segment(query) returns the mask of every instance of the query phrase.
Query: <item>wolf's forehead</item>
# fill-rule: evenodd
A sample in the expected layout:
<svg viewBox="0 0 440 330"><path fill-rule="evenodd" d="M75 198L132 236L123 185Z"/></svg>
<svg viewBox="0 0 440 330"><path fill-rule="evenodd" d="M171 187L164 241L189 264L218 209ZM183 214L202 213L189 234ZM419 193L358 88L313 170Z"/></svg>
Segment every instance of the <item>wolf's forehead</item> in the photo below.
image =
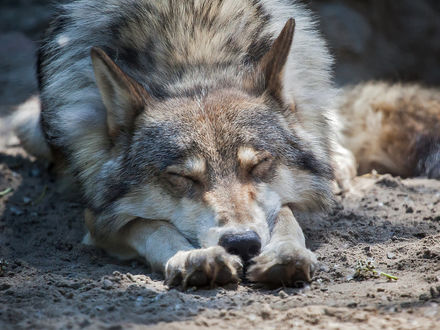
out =
<svg viewBox="0 0 440 330"><path fill-rule="evenodd" d="M254 150L261 150L274 151L275 146L280 144L280 140L285 140L282 118L260 100L236 91L226 91L209 93L198 98L193 97L174 99L161 103L153 109L147 110L140 125L142 131L140 137L147 148L152 152L151 157L164 160L161 169L173 163L183 164L184 160L195 156L203 158L210 167L215 164L230 165L237 164L246 159L246 163L253 160L250 152L242 151L240 160L237 152L244 147L249 147Z"/></svg>

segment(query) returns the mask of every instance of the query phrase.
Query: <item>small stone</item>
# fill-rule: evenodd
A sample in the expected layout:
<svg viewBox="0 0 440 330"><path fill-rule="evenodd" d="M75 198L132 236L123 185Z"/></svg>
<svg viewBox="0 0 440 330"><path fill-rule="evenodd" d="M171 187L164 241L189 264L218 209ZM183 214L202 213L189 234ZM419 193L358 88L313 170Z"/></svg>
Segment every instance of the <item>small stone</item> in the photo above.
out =
<svg viewBox="0 0 440 330"><path fill-rule="evenodd" d="M32 201L32 199L28 197L24 196L22 200L25 205L27 205L31 203Z"/></svg>
<svg viewBox="0 0 440 330"><path fill-rule="evenodd" d="M395 259L395 254L391 252L388 252L387 254L387 258L390 259Z"/></svg>
<svg viewBox="0 0 440 330"><path fill-rule="evenodd" d="M15 215L19 216L23 214L23 211L17 207L13 206L10 206L10 210L13 215Z"/></svg>
<svg viewBox="0 0 440 330"><path fill-rule="evenodd" d="M288 295L285 291L281 290L278 294L282 299L284 299L288 297Z"/></svg>
<svg viewBox="0 0 440 330"><path fill-rule="evenodd" d="M106 289L111 289L113 286L113 282L107 279L106 278L103 282L103 288Z"/></svg>

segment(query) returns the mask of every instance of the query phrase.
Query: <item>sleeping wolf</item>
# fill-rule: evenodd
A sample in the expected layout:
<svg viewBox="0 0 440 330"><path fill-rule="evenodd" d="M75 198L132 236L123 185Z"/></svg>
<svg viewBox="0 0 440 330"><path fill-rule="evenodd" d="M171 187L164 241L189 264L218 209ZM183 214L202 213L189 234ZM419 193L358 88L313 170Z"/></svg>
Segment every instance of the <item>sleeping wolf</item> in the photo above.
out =
<svg viewBox="0 0 440 330"><path fill-rule="evenodd" d="M72 177L79 185L87 205L85 215L88 232L84 241L96 245L121 258L142 258L155 270L163 272L168 285L199 286L238 282L244 266L248 280L279 285L292 285L297 281L310 281L318 260L306 246L303 233L295 218L295 212L327 210L332 204L332 187L335 172L341 184L356 173L353 154L335 141L344 133L336 112L337 91L332 84L330 72L332 60L310 14L302 5L290 0L129 0L79 0L62 6L40 49L38 72L42 110L20 123L17 133L34 153L52 159L65 175Z"/></svg>

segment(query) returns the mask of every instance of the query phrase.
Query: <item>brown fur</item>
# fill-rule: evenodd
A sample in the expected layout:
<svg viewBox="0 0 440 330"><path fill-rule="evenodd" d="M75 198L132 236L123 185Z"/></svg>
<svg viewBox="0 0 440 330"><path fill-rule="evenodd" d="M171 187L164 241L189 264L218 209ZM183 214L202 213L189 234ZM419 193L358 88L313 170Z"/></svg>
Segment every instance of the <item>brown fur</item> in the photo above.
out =
<svg viewBox="0 0 440 330"><path fill-rule="evenodd" d="M293 212L326 210L332 203L331 187L333 172L330 163L335 131L330 121L333 117L335 92L330 77L331 58L309 12L300 4L290 0L130 0L78 0L63 5L40 50L39 75L42 102L41 123L48 144L62 155L66 170L79 183L87 207L86 222L89 231L83 242L97 245L122 258L141 257L154 269L165 273L167 284L197 285L236 282L242 265L261 252L258 263L249 276L253 281L291 284L300 279L310 280L316 265L316 257L306 248L304 237ZM252 257L245 253L238 258L226 245L225 237L234 237L248 243L253 239ZM34 119L34 133L40 131Z"/></svg>
<svg viewBox="0 0 440 330"><path fill-rule="evenodd" d="M440 91L433 89L428 89L415 85L391 85L384 83L369 83L364 85L360 85L352 89L344 96L346 100L341 109L344 124L343 145L354 153L358 166L358 174L367 173L374 169L381 173L389 173L405 177L423 174L416 171L420 159L426 155L420 154L420 138L432 139L433 143L440 137Z"/></svg>

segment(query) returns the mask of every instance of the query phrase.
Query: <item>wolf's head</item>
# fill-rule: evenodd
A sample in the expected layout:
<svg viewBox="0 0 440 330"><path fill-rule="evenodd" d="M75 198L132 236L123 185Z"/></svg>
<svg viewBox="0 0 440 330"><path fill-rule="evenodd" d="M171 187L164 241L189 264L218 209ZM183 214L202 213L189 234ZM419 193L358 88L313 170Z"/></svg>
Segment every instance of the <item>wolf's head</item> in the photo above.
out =
<svg viewBox="0 0 440 330"><path fill-rule="evenodd" d="M113 160L107 164L108 199L113 205L112 212L132 215L148 219L164 219L169 221L196 246L206 247L221 244L234 253L238 253L245 261L259 252L260 248L268 243L280 208L285 205L298 210L324 208L330 200L329 184L332 174L328 164L318 159L311 150L312 141L307 141L296 133L296 127L302 126L293 104L287 104L282 97L282 80L283 70L289 53L294 31L294 21L290 19L269 51L250 72L243 74L241 86L220 88L212 90L201 87L197 93L156 100L149 96L143 87L127 75L100 49L92 49L92 57L96 78L107 112L108 137L112 142Z"/></svg>

